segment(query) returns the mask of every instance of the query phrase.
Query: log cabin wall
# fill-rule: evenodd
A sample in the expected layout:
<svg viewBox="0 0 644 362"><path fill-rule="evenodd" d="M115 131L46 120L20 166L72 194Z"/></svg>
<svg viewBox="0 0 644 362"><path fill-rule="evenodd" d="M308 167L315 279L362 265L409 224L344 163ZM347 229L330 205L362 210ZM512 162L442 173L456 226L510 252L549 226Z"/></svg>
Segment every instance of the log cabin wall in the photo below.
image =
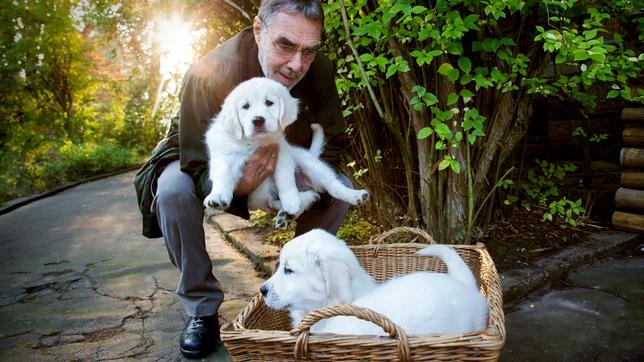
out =
<svg viewBox="0 0 644 362"><path fill-rule="evenodd" d="M620 178L620 186L615 195L615 202L616 210L612 216L613 227L617 229L634 232L644 233L644 108L628 108L623 109L621 116L621 122L623 126L622 137L622 148L620 152L620 163L622 171Z"/></svg>

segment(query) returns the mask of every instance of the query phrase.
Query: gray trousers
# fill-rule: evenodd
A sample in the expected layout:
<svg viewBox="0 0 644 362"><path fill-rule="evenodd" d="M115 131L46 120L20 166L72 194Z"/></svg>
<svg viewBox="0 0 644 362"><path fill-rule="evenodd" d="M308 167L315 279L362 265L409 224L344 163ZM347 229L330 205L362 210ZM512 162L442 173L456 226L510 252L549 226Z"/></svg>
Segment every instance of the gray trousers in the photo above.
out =
<svg viewBox="0 0 644 362"><path fill-rule="evenodd" d="M223 290L212 272L212 263L206 250L203 223L204 211L202 203L196 193L194 183L189 175L181 171L179 161L174 161L165 168L159 177L157 184L157 191L151 208L156 214L163 235L171 262L180 270L180 277L176 291L180 301L190 316L207 316L216 314L223 300ZM350 205L342 201L333 198L327 194L323 194L320 200L298 218L296 228L296 236L315 228L322 228L333 234L336 233L346 214ZM351 180L340 174L341 181L347 186L351 186Z"/></svg>

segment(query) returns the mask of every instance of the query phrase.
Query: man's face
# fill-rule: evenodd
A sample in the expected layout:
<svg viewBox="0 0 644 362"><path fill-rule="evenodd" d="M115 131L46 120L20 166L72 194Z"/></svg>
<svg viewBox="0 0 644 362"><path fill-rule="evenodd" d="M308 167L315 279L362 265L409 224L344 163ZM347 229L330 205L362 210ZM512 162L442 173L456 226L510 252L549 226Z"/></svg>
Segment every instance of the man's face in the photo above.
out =
<svg viewBox="0 0 644 362"><path fill-rule="evenodd" d="M259 61L264 75L268 78L279 82L290 89L298 83L305 75L314 59L319 46L322 28L320 23L310 20L300 14L291 14L280 12L274 18L269 27L264 24L259 17L255 17L253 29L259 52Z"/></svg>

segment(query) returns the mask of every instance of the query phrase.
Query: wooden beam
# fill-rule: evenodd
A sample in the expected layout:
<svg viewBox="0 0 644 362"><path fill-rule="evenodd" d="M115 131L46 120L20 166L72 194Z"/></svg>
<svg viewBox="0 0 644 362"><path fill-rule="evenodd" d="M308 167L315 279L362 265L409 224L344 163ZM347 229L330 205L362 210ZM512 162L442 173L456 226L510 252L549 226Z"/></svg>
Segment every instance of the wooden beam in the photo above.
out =
<svg viewBox="0 0 644 362"><path fill-rule="evenodd" d="M613 227L621 230L639 233L644 233L644 215L640 215L626 212L617 211L613 213L612 220Z"/></svg>
<svg viewBox="0 0 644 362"><path fill-rule="evenodd" d="M623 187L633 189L637 189L644 190L644 172L622 172L620 179L620 185Z"/></svg>
<svg viewBox="0 0 644 362"><path fill-rule="evenodd" d="M640 147L640 148L644 147L644 127L625 127L622 133L623 141L623 146L636 147Z"/></svg>
<svg viewBox="0 0 644 362"><path fill-rule="evenodd" d="M631 123L644 124L644 108L623 108L621 116L622 123Z"/></svg>
<svg viewBox="0 0 644 362"><path fill-rule="evenodd" d="M644 170L644 149L638 148L622 148L620 154L620 163L624 168L633 169L640 169Z"/></svg>
<svg viewBox="0 0 644 362"><path fill-rule="evenodd" d="M617 209L629 209L640 210L644 211L644 190L637 190L620 187L616 192L615 197L615 204Z"/></svg>

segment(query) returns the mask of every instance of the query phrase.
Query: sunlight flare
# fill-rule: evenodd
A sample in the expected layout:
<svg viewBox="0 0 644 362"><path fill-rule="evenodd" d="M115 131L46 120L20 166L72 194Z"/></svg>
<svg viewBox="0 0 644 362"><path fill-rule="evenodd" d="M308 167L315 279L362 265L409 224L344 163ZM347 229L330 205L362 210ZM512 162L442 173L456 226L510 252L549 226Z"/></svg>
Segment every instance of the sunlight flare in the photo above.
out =
<svg viewBox="0 0 644 362"><path fill-rule="evenodd" d="M168 76L172 74L183 74L194 60L195 53L195 49L194 45L201 35L201 32L193 30L191 23L183 21L176 17L169 19L164 19L157 22L156 35L159 44L160 56L160 72L162 76Z"/></svg>
<svg viewBox="0 0 644 362"><path fill-rule="evenodd" d="M173 93L178 89L179 78L183 75L194 61L197 45L204 34L205 30L193 29L193 24L185 21L175 16L171 18L160 19L155 22L155 41L157 42L159 51L159 70L161 78L152 112L153 118L166 89L171 89Z"/></svg>

